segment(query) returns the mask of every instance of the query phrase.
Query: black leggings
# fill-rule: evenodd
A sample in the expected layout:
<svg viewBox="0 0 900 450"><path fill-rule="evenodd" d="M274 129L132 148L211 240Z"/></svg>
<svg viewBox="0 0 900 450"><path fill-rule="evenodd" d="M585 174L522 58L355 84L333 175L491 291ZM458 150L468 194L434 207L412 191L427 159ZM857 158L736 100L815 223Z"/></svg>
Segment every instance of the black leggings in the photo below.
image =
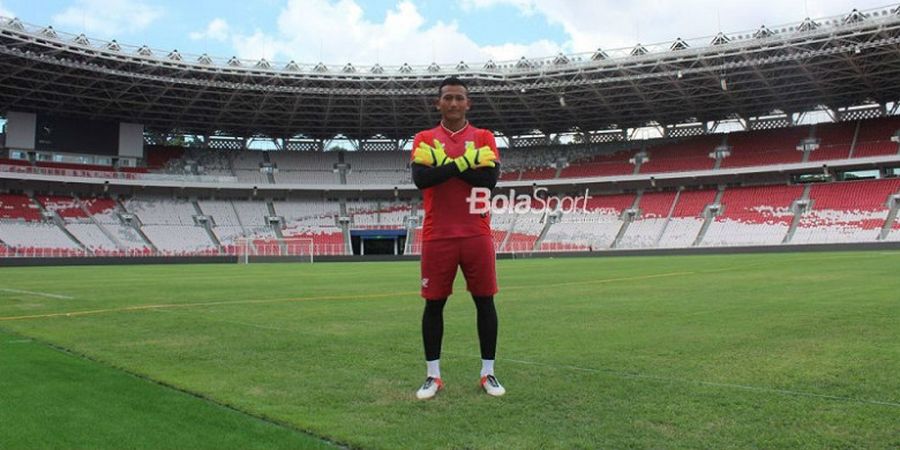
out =
<svg viewBox="0 0 900 450"><path fill-rule="evenodd" d="M498 330L498 319L492 295L483 297L473 296L477 312L477 326L482 359L494 360L495 356ZM443 334L443 310L448 299L426 300L422 321L422 332L426 361L431 361L439 359Z"/></svg>

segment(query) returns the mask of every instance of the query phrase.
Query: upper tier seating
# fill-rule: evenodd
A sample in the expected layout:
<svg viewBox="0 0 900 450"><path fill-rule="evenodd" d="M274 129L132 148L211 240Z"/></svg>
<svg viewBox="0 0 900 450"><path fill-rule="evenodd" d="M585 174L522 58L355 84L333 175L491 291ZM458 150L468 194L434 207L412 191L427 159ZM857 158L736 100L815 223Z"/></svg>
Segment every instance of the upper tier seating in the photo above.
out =
<svg viewBox="0 0 900 450"><path fill-rule="evenodd" d="M148 169L155 170L163 169L168 165L169 161L182 159L185 152L185 147L167 146L146 146L146 164Z"/></svg>
<svg viewBox="0 0 900 450"><path fill-rule="evenodd" d="M819 161L839 159L844 159L848 158L856 126L856 122L842 122L840 123L824 123L816 125L815 134L819 141L819 148L811 152L809 157L809 161Z"/></svg>
<svg viewBox="0 0 900 450"><path fill-rule="evenodd" d="M810 127L805 127L786 128L774 130L766 130L739 132L728 135L728 144L732 147L730 156L723 159L721 168L735 167L756 166L791 163L798 163L802 161L802 152L795 149L802 140L808 138L810 134Z"/></svg>
<svg viewBox="0 0 900 450"><path fill-rule="evenodd" d="M689 171L712 170L715 164L715 159L709 156L722 141L722 137L713 135L696 137L678 142L652 147L647 150L648 160L641 165L640 170L641 174L650 173L672 172Z"/></svg>
<svg viewBox="0 0 900 450"><path fill-rule="evenodd" d="M635 156L636 151L632 150L630 151L622 151L609 154L591 156L570 162L568 167L564 168L560 174L560 178L571 178L626 175L631 175L634 171L634 165L628 161ZM532 179L528 178L523 176L523 179Z"/></svg>
<svg viewBox="0 0 900 450"><path fill-rule="evenodd" d="M339 178L338 174L332 170L298 171L285 171L280 169L275 175L276 183L295 184L339 184Z"/></svg>
<svg viewBox="0 0 900 450"><path fill-rule="evenodd" d="M853 153L853 157L864 157L890 155L897 155L900 150L897 143L890 141L891 137L900 129L900 118L896 117L886 117L861 122L858 136L856 146Z"/></svg>
<svg viewBox="0 0 900 450"><path fill-rule="evenodd" d="M368 152L343 152L344 162L350 165L352 171L401 171L407 169L410 159L410 152L406 151L372 151Z"/></svg>

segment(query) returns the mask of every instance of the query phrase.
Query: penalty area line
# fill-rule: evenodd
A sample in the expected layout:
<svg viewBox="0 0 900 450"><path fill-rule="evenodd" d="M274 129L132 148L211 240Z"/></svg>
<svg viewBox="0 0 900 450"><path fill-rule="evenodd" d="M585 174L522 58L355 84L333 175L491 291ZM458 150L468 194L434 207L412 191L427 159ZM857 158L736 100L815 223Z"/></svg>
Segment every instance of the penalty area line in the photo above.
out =
<svg viewBox="0 0 900 450"><path fill-rule="evenodd" d="M171 304L140 305L127 307L55 313L21 316L0 317L0 321L6 321L62 317L75 317L108 313L171 309L182 308L249 304L287 303L308 301L327 300L347 300L381 298L418 294L417 292L399 292L376 294L369 294L301 297L278 299L263 299L205 302L193 303Z"/></svg>
<svg viewBox="0 0 900 450"><path fill-rule="evenodd" d="M421 291L402 291L388 293L341 295L333 295L276 299L260 299L171 304L139 305L126 307L32 315L0 317L0 322L6 321L50 318L59 317L76 317L109 313L199 307L254 304L289 303L297 302L331 300L359 300L419 295ZM690 275L697 272L684 271L636 276L579 281L551 283L536 285L522 285L506 287L502 291L533 290L568 286L601 284L617 282L642 280Z"/></svg>
<svg viewBox="0 0 900 450"><path fill-rule="evenodd" d="M0 288L0 291L12 293L24 294L29 295L45 297L50 298L70 300L75 298L74 297L65 295L57 294L35 291L22 290L9 288Z"/></svg>
<svg viewBox="0 0 900 450"><path fill-rule="evenodd" d="M813 398L835 401L900 408L900 403L889 401L874 400L815 393L809 392L732 383L727 383L686 379L606 369L599 369L568 365L549 364L540 362L498 357L498 361L556 369L563 369L591 373L605 374L621 378L653 380L669 383L689 384L756 392L789 396ZM472 357L472 355L457 354L463 356Z"/></svg>

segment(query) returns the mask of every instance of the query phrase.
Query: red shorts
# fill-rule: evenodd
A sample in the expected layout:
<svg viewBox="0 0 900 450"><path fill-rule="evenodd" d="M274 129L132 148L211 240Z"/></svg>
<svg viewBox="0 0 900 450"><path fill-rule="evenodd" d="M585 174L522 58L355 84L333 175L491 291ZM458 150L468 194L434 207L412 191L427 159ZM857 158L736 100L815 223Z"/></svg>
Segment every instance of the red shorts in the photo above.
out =
<svg viewBox="0 0 900 450"><path fill-rule="evenodd" d="M425 299L434 300L446 298L452 293L453 284L457 271L457 267L461 268L467 284L467 289L473 296L492 296L498 292L495 264L495 251L492 236L474 236L465 238L432 240L423 242L421 261L421 294Z"/></svg>

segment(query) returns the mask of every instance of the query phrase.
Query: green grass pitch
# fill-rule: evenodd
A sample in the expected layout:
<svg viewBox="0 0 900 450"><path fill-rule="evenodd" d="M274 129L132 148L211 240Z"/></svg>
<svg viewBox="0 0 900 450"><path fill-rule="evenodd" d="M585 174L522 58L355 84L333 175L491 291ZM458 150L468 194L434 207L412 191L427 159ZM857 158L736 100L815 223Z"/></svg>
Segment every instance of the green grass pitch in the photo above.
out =
<svg viewBox="0 0 900 450"><path fill-rule="evenodd" d="M415 401L414 392L425 376L419 328L422 301L418 296L417 262L13 268L0 269L0 446L4 448L306 448L338 446L385 448L899 448L900 436L900 252L864 252L505 260L498 263L501 293L496 297L501 326L496 373L509 392L502 398L487 397L477 386L480 365L473 306L460 277L446 309L442 370L446 388L434 401Z"/></svg>

